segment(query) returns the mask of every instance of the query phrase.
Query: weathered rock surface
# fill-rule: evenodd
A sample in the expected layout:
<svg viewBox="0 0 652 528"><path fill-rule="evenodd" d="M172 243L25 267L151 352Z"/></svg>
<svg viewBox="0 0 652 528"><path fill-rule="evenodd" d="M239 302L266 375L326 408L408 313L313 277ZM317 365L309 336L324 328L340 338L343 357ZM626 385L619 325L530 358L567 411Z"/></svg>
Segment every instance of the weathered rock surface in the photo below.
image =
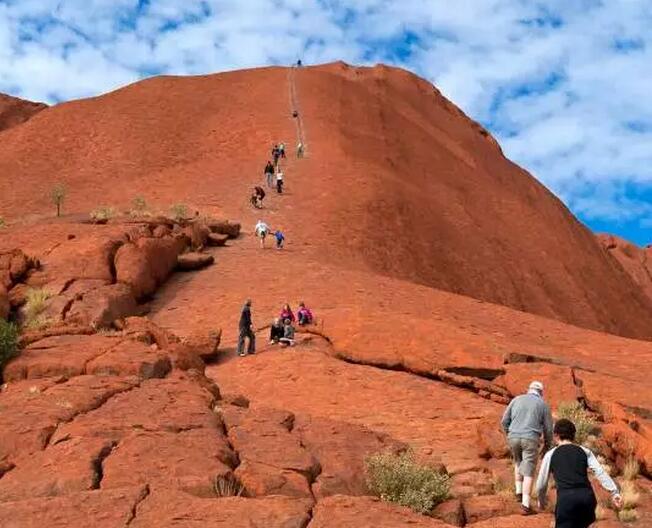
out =
<svg viewBox="0 0 652 528"><path fill-rule="evenodd" d="M0 319L6 319L10 312L11 307L9 295L5 286L0 283Z"/></svg>
<svg viewBox="0 0 652 528"><path fill-rule="evenodd" d="M177 263L177 268L182 271L193 271L201 269L214 263L214 257L208 254L193 252L187 253L178 256Z"/></svg>
<svg viewBox="0 0 652 528"><path fill-rule="evenodd" d="M135 315L138 311L138 306L130 288L124 284L113 284L94 289L85 294L81 300L73 302L65 318L66 323L90 326L94 328L109 328L115 320Z"/></svg>
<svg viewBox="0 0 652 528"><path fill-rule="evenodd" d="M0 94L0 132L19 125L27 121L40 112L46 109L47 105L43 103L38 103L18 98L3 94Z"/></svg>

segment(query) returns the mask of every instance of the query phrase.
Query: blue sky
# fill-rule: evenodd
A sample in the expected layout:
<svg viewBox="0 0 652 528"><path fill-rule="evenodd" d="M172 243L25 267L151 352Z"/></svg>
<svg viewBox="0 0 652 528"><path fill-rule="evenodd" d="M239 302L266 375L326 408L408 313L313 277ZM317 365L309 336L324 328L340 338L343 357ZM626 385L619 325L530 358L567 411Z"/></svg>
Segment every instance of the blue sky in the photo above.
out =
<svg viewBox="0 0 652 528"><path fill-rule="evenodd" d="M352 0L0 0L0 91L31 99L53 102L100 94L147 76L161 73L198 74L271 64L288 64L300 57L310 64L341 59L354 64L390 63L410 69L433 82L450 99L493 132L510 158L526 168L558 195L578 217L596 230L613 232L642 245L652 242L652 35L652 3L648 0L471 0Z"/></svg>

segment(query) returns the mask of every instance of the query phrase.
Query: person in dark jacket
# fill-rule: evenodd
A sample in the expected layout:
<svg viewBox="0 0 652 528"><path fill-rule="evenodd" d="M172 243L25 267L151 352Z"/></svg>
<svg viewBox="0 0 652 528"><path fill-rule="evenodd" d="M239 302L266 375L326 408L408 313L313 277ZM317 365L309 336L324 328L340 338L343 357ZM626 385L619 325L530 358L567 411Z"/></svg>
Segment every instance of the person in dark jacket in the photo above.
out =
<svg viewBox="0 0 652 528"><path fill-rule="evenodd" d="M280 340L280 339L284 337L284 327L280 318L276 318L270 328L270 344L277 344Z"/></svg>
<svg viewBox="0 0 652 528"><path fill-rule="evenodd" d="M265 175L267 186L271 188L274 186L274 175L275 171L274 166L271 161L268 161L265 167L264 173Z"/></svg>
<svg viewBox="0 0 652 528"><path fill-rule="evenodd" d="M255 337L251 313L251 307L252 301L247 299L242 309L239 324L239 335L237 347L237 354L242 357L248 354L255 354ZM245 338L248 338L248 344L247 353L244 352L244 346Z"/></svg>
<svg viewBox="0 0 652 528"><path fill-rule="evenodd" d="M597 501L588 476L588 470L591 470L605 490L611 493L613 505L618 509L622 507L622 498L617 487L612 478L608 475L590 450L574 443L576 431L575 425L570 420L562 419L554 425L554 435L557 447L547 452L543 459L537 480L536 487L540 510L546 505L549 476L552 472L557 492L557 501L555 511L555 528L587 528L596 521L595 512Z"/></svg>

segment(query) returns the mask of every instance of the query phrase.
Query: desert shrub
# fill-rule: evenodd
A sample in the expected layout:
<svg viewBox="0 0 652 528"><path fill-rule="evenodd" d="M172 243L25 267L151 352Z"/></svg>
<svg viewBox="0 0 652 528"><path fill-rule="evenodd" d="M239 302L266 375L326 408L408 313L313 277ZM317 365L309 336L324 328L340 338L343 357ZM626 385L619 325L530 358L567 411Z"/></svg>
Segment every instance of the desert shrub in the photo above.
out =
<svg viewBox="0 0 652 528"><path fill-rule="evenodd" d="M59 183L53 187L51 194L51 198L57 209L57 216L60 216L61 208L65 199L66 194L66 190L63 184Z"/></svg>
<svg viewBox="0 0 652 528"><path fill-rule="evenodd" d="M2 375L2 371L7 362L16 356L18 352L18 330L15 324L8 322L3 319L0 319L0 380Z"/></svg>
<svg viewBox="0 0 652 528"><path fill-rule="evenodd" d="M175 220L181 220L187 217L188 213L188 208L185 204L179 203L173 205L170 209L172 216Z"/></svg>
<svg viewBox="0 0 652 528"><path fill-rule="evenodd" d="M564 418L573 422L576 428L576 443L584 445L587 441L592 432L596 429L596 424L595 420L591 414L585 410L581 403L574 401L572 402L560 402L558 407L557 414L559 419Z"/></svg>
<svg viewBox="0 0 652 528"><path fill-rule="evenodd" d="M27 291L26 302L24 308L25 319L24 326L30 329L37 329L46 326L48 322L42 312L46 309L47 301L50 297L50 293L46 290L42 289L31 289Z"/></svg>
<svg viewBox="0 0 652 528"><path fill-rule="evenodd" d="M638 512L634 509L624 509L618 512L618 517L620 521L625 523L629 523L637 521L639 517Z"/></svg>
<svg viewBox="0 0 652 528"><path fill-rule="evenodd" d="M244 495L244 486L232 475L225 476L216 476L214 483L214 490L218 498L225 497L238 497Z"/></svg>
<svg viewBox="0 0 652 528"><path fill-rule="evenodd" d="M624 466L622 475L625 481L634 481L639 474L640 468L638 461L634 458L630 457L627 461Z"/></svg>
<svg viewBox="0 0 652 528"><path fill-rule="evenodd" d="M0 229L1 229L6 227L6 223L4 219L5 218L0 217Z"/></svg>
<svg viewBox="0 0 652 528"><path fill-rule="evenodd" d="M450 491L450 477L432 468L417 464L411 451L397 455L387 453L372 455L365 460L368 487L371 492L385 501L397 503L410 508L418 513L427 514L437 505L448 498Z"/></svg>
<svg viewBox="0 0 652 528"><path fill-rule="evenodd" d="M130 212L131 216L136 217L141 217L151 215L148 209L148 205L144 197L138 194L132 201L132 208Z"/></svg>
<svg viewBox="0 0 652 528"><path fill-rule="evenodd" d="M621 494L623 501L623 509L626 510L631 509L635 509L638 505L640 501L640 495L636 488L635 482L627 481L622 484L621 489Z"/></svg>
<svg viewBox="0 0 652 528"><path fill-rule="evenodd" d="M90 212L91 219L96 222L105 222L114 217L115 215L115 209L111 207L102 206Z"/></svg>
<svg viewBox="0 0 652 528"><path fill-rule="evenodd" d="M599 503L596 507L595 512L596 520L603 520L607 518L608 516L608 511L605 507L600 504Z"/></svg>

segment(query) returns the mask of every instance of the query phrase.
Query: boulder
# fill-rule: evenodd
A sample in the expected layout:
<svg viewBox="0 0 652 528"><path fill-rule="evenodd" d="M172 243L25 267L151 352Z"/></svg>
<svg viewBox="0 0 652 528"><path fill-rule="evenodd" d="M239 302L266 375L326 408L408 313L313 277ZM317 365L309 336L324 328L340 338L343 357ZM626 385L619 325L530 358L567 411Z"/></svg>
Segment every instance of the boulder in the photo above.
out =
<svg viewBox="0 0 652 528"><path fill-rule="evenodd" d="M185 237L167 237L163 238L142 238L133 243L124 244L118 251L115 258L116 280L129 285L132 289L133 293L137 300L142 300L155 292L158 287L164 283L177 265L177 256L186 248L188 241Z"/></svg>
<svg viewBox="0 0 652 528"><path fill-rule="evenodd" d="M520 504L512 497L508 498L500 495L480 495L482 496L467 497L463 502L465 517L467 524L472 525L477 522L496 517L508 516L520 512Z"/></svg>
<svg viewBox="0 0 652 528"><path fill-rule="evenodd" d="M214 263L214 257L211 255L194 252L178 255L177 262L177 269L184 271L193 271L201 269Z"/></svg>
<svg viewBox="0 0 652 528"><path fill-rule="evenodd" d="M137 314L138 307L130 286L118 283L97 288L85 294L81 300L74 301L65 317L65 322L71 324L88 325L95 328L107 328L111 326L113 321Z"/></svg>
<svg viewBox="0 0 652 528"><path fill-rule="evenodd" d="M200 335L194 334L183 339L183 343L194 351L203 361L208 362L216 360L219 355L219 346L221 341L222 331L220 328L207 334Z"/></svg>
<svg viewBox="0 0 652 528"><path fill-rule="evenodd" d="M4 285L0 284L0 319L6 319L10 312L11 307L9 295Z"/></svg>
<svg viewBox="0 0 652 528"><path fill-rule="evenodd" d="M477 442L478 450L478 454L481 458L488 459L500 459L508 457L510 453L506 438L498 423L490 419L479 420L476 426Z"/></svg>
<svg viewBox="0 0 652 528"><path fill-rule="evenodd" d="M210 233L208 237L208 246L216 246L218 247L225 246L229 236L225 234L214 233Z"/></svg>
<svg viewBox="0 0 652 528"><path fill-rule="evenodd" d="M152 236L155 238L163 238L169 236L172 232L170 228L166 225L157 225L152 231Z"/></svg>
<svg viewBox="0 0 652 528"><path fill-rule="evenodd" d="M166 354L152 349L144 343L128 340L120 342L103 354L89 361L86 366L87 374L121 376L137 376L141 379L162 378L166 376L172 368L170 358Z"/></svg>
<svg viewBox="0 0 652 528"><path fill-rule="evenodd" d="M170 345L166 351L169 355L171 359L173 368L186 371L193 369L203 374L205 370L205 363L199 355L193 348L181 343L175 343Z"/></svg>
<svg viewBox="0 0 652 528"><path fill-rule="evenodd" d="M240 235L241 225L238 223L232 223L228 221L219 221L213 220L207 222L207 225L211 231L211 232L226 235L230 238L236 238Z"/></svg>
<svg viewBox="0 0 652 528"><path fill-rule="evenodd" d="M8 294L11 307L15 309L21 307L26 303L27 297L27 293L30 288L26 284L20 283L9 290ZM0 290L2 289L2 285L0 283Z"/></svg>
<svg viewBox="0 0 652 528"><path fill-rule="evenodd" d="M297 472L292 470L275 467L271 467L265 464L255 462L248 460L244 460L238 467L235 472L236 477L246 490L248 496L255 497L260 497L270 495L281 495L299 498L310 498L312 497L309 483L304 476Z"/></svg>
<svg viewBox="0 0 652 528"><path fill-rule="evenodd" d="M182 232L190 239L192 249L200 249L204 247L208 244L209 235L211 234L211 229L200 221L194 221L184 228Z"/></svg>
<svg viewBox="0 0 652 528"><path fill-rule="evenodd" d="M464 511L462 502L459 499L456 498L445 501L434 508L431 514L434 518L438 519L452 526L461 527L465 525Z"/></svg>

